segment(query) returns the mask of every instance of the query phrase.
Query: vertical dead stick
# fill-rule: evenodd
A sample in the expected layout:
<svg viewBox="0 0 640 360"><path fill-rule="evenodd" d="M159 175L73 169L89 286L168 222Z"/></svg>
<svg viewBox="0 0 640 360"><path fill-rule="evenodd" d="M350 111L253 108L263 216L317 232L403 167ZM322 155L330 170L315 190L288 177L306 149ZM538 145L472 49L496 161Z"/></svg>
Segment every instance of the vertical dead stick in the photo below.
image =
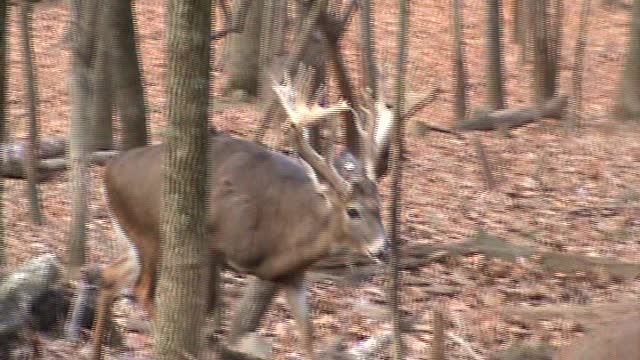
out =
<svg viewBox="0 0 640 360"><path fill-rule="evenodd" d="M495 187L495 180L493 175L488 157L483 144L478 136L474 137L474 142L476 149L477 154L481 164L486 185L488 190L493 190Z"/></svg>
<svg viewBox="0 0 640 360"><path fill-rule="evenodd" d="M433 309L433 330L432 353L432 360L445 360L445 340L444 336L445 330L445 326L444 315L440 309Z"/></svg>

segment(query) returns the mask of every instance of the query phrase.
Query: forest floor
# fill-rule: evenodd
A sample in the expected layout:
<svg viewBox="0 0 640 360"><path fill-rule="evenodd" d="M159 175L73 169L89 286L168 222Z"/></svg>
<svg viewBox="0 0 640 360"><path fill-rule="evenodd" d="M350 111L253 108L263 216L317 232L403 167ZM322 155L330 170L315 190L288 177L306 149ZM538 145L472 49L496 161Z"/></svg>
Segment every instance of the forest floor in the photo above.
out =
<svg viewBox="0 0 640 360"><path fill-rule="evenodd" d="M569 133L563 121L546 119L512 131L510 138L498 132L465 134L462 139L439 133L408 137L404 182L402 238L409 244L450 244L467 241L481 229L508 242L538 249L640 263L640 124L620 121L610 117L627 45L631 11L621 7L608 8L597 4L593 7L584 73L584 111L579 130ZM640 300L640 279L621 280L600 274L546 272L532 259L513 263L477 255L447 258L403 273L402 307L409 313L422 315L414 331L406 335L407 359L428 359L433 334L431 309L444 308L450 332L465 340L481 358L517 342L535 343L546 341L557 347L571 342L582 335L584 329L577 321L558 318L532 324L501 313L505 307L571 304L602 304ZM436 83L444 90L439 99L413 119L444 127L453 125L450 0L412 1L408 87L412 92L425 93ZM70 216L70 189L68 173L61 173L40 187L46 224L38 227L30 223L24 181L7 180L5 198L7 249L10 268L38 254L52 252L64 259ZM69 126L69 100L68 91L69 49L64 39L68 13L66 3L38 4L34 17L36 59L39 72L41 136L67 135ZM384 303L383 275L357 288L340 287L328 280L313 283L310 296L319 349L337 335L344 335L347 346L353 346L390 327L387 321L372 317L372 303ZM166 122L164 1L136 0L141 58L153 141L161 141ZM471 107L482 107L485 97L486 43L484 1L465 0L465 31ZM101 187L101 166L91 171L90 262L107 263L117 253ZM531 98L531 66L519 64L519 49L512 43L512 1L505 1L505 64L509 107L527 106ZM24 139L27 120L16 11L11 20L10 139ZM278 299L260 331L272 341L277 359L286 359L299 352L292 319L283 301ZM397 4L392 0L376 1L375 29L380 55L392 65L396 35ZM560 86L563 93L569 93L580 2L566 2ZM259 117L252 104L213 111L212 121L218 128L251 137ZM127 349L110 350L110 359L152 359L152 340L148 334L126 331ZM342 45L355 78L359 81L358 20L353 21ZM485 144L497 184L493 190L487 190L474 144L476 136ZM76 358L78 348L59 341L45 341L44 355L48 359ZM225 273L226 303L232 303L245 279L237 274ZM121 301L116 311L120 320L146 317L137 306ZM450 359L474 359L469 350L448 338L447 349ZM223 85L220 57L222 46L216 46L215 95ZM436 294L426 289L438 284L449 290ZM388 179L382 185L388 200Z"/></svg>

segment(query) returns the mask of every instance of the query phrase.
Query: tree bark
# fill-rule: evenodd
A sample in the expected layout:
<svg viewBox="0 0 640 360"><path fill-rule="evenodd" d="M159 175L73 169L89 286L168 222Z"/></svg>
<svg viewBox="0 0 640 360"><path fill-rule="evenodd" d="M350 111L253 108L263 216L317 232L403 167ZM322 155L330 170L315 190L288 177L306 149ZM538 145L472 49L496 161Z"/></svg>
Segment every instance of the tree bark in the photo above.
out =
<svg viewBox="0 0 640 360"><path fill-rule="evenodd" d="M554 9L551 8L549 1L555 0L533 0L533 4L531 9L533 21L531 25L533 28L533 57L534 63L533 70L535 103L541 105L556 95L557 91L559 62L559 55L560 53L559 44L561 32L561 6L556 5Z"/></svg>
<svg viewBox="0 0 640 360"><path fill-rule="evenodd" d="M21 21L22 48L23 52L25 79L25 84L28 97L29 118L28 123L28 148L26 154L26 160L27 194L32 221L38 225L42 225L44 221L40 203L40 198L38 186L38 158L37 149L39 149L38 115L37 79L34 67L35 57L32 41L32 20L33 4L27 1L20 3Z"/></svg>
<svg viewBox="0 0 640 360"><path fill-rule="evenodd" d="M108 150L113 149L113 121L114 98L113 85L111 76L112 72L111 66L109 46L109 29L107 21L106 5L102 2L99 13L97 25L100 29L97 40L96 59L93 72L94 92L94 96L93 100L94 108L93 130L94 136L92 150Z"/></svg>
<svg viewBox="0 0 640 360"><path fill-rule="evenodd" d="M319 28L318 24L314 24L314 29L305 49L302 56L301 62L305 67L313 69L314 75L311 85L314 93L324 85L327 79L326 75L327 49L326 40L322 32ZM324 124L320 123L313 126L309 127L308 131L309 141L312 147L321 154L325 153L324 149L326 146L322 143L321 134ZM302 27L302 23L309 17L310 7L308 4L300 4L301 10L299 14L300 18L300 27ZM290 72L291 77L296 75L298 69L296 68ZM321 97L320 102L324 101Z"/></svg>
<svg viewBox="0 0 640 360"><path fill-rule="evenodd" d="M575 56L574 65L572 73L572 95L570 99L569 114L567 120L570 126L575 127L582 119L582 92L583 88L582 83L583 78L584 62L587 39L587 32L591 10L591 0L583 0L581 7L579 28L575 46Z"/></svg>
<svg viewBox="0 0 640 360"><path fill-rule="evenodd" d="M230 93L236 90L243 90L248 94L253 96L257 95L258 91L260 73L259 68L260 46L260 37L262 22L263 2L259 1L251 1L247 6L249 6L243 32L231 35L228 40L227 61L227 78L225 88L225 93ZM239 12L238 6L244 6L246 2L241 0L234 1L234 12Z"/></svg>
<svg viewBox="0 0 640 360"><path fill-rule="evenodd" d="M375 48L373 26L373 5L371 0L364 0L360 2L361 10L361 16L362 56L362 65L365 88L369 88L374 99L378 99L378 71L375 59Z"/></svg>
<svg viewBox="0 0 640 360"><path fill-rule="evenodd" d="M0 0L0 145L5 143L6 139L6 116L7 94L6 90L8 71L7 61L8 59L8 30L7 21L9 17L8 10L9 8L7 0ZM0 176L0 270L4 267L6 261L5 248L4 205L3 197L4 193L4 179Z"/></svg>
<svg viewBox="0 0 640 360"><path fill-rule="evenodd" d="M70 182L72 201L72 215L69 234L68 267L70 276L74 278L78 276L80 269L85 262L86 248L86 225L89 211L87 194L89 177L87 159L88 145L92 140L88 137L91 118L91 104L92 92L90 78L91 67L95 42L95 18L98 0L87 1L75 0L71 2L71 27L73 36L70 84L71 103L72 107L71 114L69 150L69 156L71 167Z"/></svg>
<svg viewBox="0 0 640 360"><path fill-rule="evenodd" d="M622 118L640 120L640 0L634 0L633 4L630 36L627 51L627 56L624 68L619 82L615 110L616 115Z"/></svg>
<svg viewBox="0 0 640 360"><path fill-rule="evenodd" d="M207 183L208 110L210 91L209 80L211 17L211 0L169 0L168 5L168 105L169 126L167 137L167 152L165 160L163 220L162 227L163 246L157 295L158 312L156 342L157 359L199 358L206 303L210 295L208 287L211 257L209 240L206 236L206 215Z"/></svg>
<svg viewBox="0 0 640 360"><path fill-rule="evenodd" d="M391 165L390 169L392 194L389 206L388 221L390 225L390 245L389 268L388 300L391 313L392 337L393 341L392 352L392 360L403 360L405 351L402 336L402 328L401 295L402 285L400 265L402 253L400 234L401 230L402 208L403 158L405 147L405 122L403 118L405 103L406 85L405 81L409 44L410 0L400 0L399 5L399 29L397 37L398 51L396 66L396 80L394 88L394 120L390 151Z"/></svg>
<svg viewBox="0 0 640 360"><path fill-rule="evenodd" d="M139 60L136 44L136 37L134 23L133 4L132 0L122 0L120 1L106 1L103 8L108 18L108 26L111 34L109 44L112 76L116 100L116 104L123 128L122 148L125 150L141 146L148 145L148 134L146 104L142 80L141 66Z"/></svg>
<svg viewBox="0 0 640 360"><path fill-rule="evenodd" d="M453 0L451 4L452 10L452 23L454 38L454 64L455 94L454 114L456 121L462 121L466 118L467 112L467 107L468 103L466 89L467 74L465 64L464 39L463 28L464 30L463 11L463 2L460 0Z"/></svg>
<svg viewBox="0 0 640 360"><path fill-rule="evenodd" d="M488 17L487 22L488 31L487 35L489 56L487 76L488 86L488 101L489 107L493 110L497 110L506 108L504 70L502 44L502 4L501 0L488 0L487 5L487 13Z"/></svg>

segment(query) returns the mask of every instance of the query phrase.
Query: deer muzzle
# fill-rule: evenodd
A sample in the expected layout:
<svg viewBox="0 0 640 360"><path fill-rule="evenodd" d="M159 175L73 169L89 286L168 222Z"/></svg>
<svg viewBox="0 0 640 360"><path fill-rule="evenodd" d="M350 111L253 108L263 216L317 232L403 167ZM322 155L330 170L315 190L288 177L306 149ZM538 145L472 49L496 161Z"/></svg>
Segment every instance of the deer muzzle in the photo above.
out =
<svg viewBox="0 0 640 360"><path fill-rule="evenodd" d="M388 256L390 248L390 244L386 236L383 236L376 239L370 243L367 247L366 251L369 257L377 263L386 263L388 260Z"/></svg>

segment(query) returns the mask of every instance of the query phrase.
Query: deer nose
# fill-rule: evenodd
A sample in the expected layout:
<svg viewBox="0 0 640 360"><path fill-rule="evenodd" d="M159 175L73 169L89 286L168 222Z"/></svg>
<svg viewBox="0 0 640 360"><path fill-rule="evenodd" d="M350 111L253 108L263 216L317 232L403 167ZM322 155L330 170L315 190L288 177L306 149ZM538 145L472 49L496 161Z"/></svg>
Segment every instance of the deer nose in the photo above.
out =
<svg viewBox="0 0 640 360"><path fill-rule="evenodd" d="M368 254L371 258L377 262L382 263L387 263L390 246L388 239L387 240L386 236L377 239L369 246L367 250Z"/></svg>

